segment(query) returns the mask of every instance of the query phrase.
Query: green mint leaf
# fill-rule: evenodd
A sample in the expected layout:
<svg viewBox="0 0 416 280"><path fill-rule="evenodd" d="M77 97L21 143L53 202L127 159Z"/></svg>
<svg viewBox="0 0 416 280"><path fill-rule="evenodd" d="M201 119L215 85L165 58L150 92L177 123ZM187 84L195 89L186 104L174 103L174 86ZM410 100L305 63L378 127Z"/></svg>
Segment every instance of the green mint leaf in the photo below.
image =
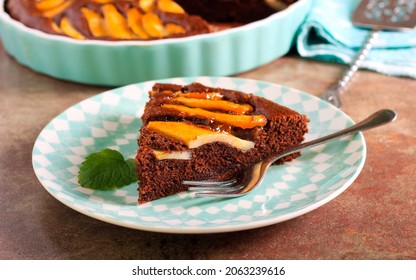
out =
<svg viewBox="0 0 416 280"><path fill-rule="evenodd" d="M124 160L123 155L117 151L109 149L104 149L102 151L88 155L82 164L78 176L78 181L80 185L86 188L101 190L107 190L116 189L130 184L138 180L136 173L136 165L133 159Z"/></svg>

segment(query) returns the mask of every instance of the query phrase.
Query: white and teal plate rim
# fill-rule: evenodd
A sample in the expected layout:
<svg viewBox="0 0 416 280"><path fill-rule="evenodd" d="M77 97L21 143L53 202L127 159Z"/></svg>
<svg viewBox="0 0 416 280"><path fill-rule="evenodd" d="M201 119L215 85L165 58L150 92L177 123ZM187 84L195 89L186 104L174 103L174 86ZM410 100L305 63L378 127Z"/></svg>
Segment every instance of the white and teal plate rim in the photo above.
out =
<svg viewBox="0 0 416 280"><path fill-rule="evenodd" d="M83 214L102 221L129 228L148 231L171 233L213 233L237 231L251 229L279 223L307 213L331 201L349 187L357 177L363 168L366 156L366 147L364 136L360 133L318 146L303 152L301 157L280 166L272 166L260 186L249 194L238 198L226 199L196 197L190 192L184 192L140 205L137 204L137 183L113 191L101 191L83 188L77 182L79 166L88 154L107 148L118 150L127 158L134 158L137 148L138 131L141 125L140 117L148 98L148 92L155 82L186 84L193 82L199 82L207 86L227 88L255 94L293 109L308 116L310 120L306 140L311 140L347 127L355 123L343 111L312 95L289 87L262 81L248 79L227 77L187 77L144 82L120 87L95 95L72 106L51 120L40 133L34 144L32 162L35 174L42 185L53 197L67 206Z"/></svg>

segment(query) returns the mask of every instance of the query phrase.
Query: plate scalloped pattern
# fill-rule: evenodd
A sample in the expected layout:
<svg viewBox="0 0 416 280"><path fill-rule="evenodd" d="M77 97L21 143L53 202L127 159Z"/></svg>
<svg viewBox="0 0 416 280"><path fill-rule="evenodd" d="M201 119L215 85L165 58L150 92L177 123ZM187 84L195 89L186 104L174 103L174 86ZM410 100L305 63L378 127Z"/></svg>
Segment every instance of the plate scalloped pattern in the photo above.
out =
<svg viewBox="0 0 416 280"><path fill-rule="evenodd" d="M148 98L147 93L155 81L150 81L126 86L105 92L85 100L67 109L51 121L41 132L34 145L32 159L34 170L43 187L54 197L66 205L88 216L107 222L130 228L152 231L178 233L206 233L236 231L264 226L284 221L309 212L328 202L344 191L356 178L364 165L366 153L366 147L363 135L360 133L304 151L302 156L293 161L280 166L272 166L261 185L248 195L238 198L226 199L193 197L192 192L185 192L137 206L137 183L112 191L99 191L83 188L77 182L79 167L87 154L106 148L116 149L126 157L134 158L137 147L138 130L141 125L140 117ZM286 106L307 115L310 120L308 133L305 139L310 140L336 131L353 124L352 120L340 110L315 97L297 90L276 84L246 79L219 77L200 77L196 78L178 78L163 80L163 82L186 84L197 81L209 86L220 87L250 92Z"/></svg>

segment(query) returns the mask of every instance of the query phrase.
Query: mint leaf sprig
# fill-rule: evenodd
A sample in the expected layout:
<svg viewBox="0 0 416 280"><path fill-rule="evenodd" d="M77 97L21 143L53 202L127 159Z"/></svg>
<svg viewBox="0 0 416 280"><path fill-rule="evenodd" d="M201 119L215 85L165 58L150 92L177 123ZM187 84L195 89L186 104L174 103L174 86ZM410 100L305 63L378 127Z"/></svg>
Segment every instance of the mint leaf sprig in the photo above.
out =
<svg viewBox="0 0 416 280"><path fill-rule="evenodd" d="M78 177L78 181L81 186L87 188L99 190L111 190L123 187L137 181L136 166L135 161L132 159L125 160L122 154L118 151L107 148L99 152L89 154L81 165Z"/></svg>

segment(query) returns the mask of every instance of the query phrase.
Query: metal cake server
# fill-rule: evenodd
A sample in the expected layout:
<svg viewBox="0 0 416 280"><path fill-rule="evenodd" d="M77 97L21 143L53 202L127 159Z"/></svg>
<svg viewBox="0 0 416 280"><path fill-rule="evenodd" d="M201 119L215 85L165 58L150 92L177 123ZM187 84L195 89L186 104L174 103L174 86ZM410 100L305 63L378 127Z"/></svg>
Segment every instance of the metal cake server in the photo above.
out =
<svg viewBox="0 0 416 280"><path fill-rule="evenodd" d="M368 53L371 49L381 30L406 30L414 28L416 25L416 0L362 0L352 16L352 21L355 26L372 29L367 39L348 69L344 73L338 83L333 86L326 92L320 96L323 99L337 107L341 107L341 103L340 96L345 90L350 81L361 65Z"/></svg>

